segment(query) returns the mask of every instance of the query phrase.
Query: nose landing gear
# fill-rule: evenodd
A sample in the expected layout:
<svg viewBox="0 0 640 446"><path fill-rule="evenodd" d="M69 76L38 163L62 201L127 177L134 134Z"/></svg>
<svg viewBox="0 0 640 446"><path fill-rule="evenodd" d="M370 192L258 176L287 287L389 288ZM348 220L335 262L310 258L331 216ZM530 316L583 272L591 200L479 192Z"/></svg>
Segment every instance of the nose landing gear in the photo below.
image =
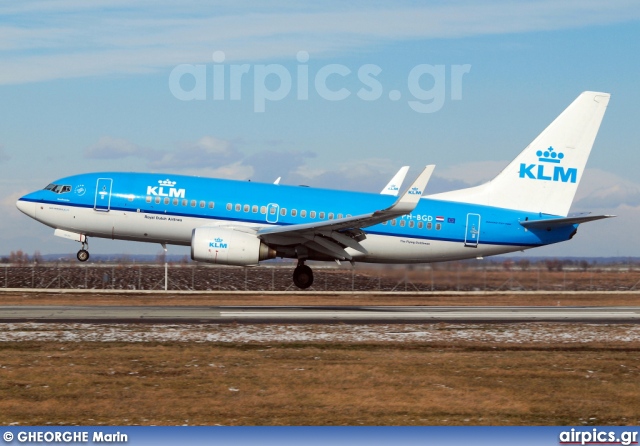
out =
<svg viewBox="0 0 640 446"><path fill-rule="evenodd" d="M299 260L297 266L294 270L293 275L293 282L298 288L305 289L309 288L313 283L314 278L312 269L308 266L304 264L304 260Z"/></svg>

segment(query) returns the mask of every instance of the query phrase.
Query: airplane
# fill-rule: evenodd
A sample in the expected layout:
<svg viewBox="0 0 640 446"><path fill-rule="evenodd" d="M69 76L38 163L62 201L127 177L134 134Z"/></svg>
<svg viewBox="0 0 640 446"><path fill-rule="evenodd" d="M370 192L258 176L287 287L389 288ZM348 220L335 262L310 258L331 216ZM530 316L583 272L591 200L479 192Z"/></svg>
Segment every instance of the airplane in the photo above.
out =
<svg viewBox="0 0 640 446"><path fill-rule="evenodd" d="M610 98L608 93L583 92L501 172L489 182L469 188L429 195L423 193L435 166L427 165L409 187L398 195L396 190L407 172L404 167L379 194L166 174L113 172L86 173L56 180L44 188L21 197L16 204L23 213L54 229L55 235L82 243L77 255L79 261L88 261L88 238L95 237L144 242L190 246L192 260L223 265L254 266L265 260L279 258L298 259L292 278L297 288L306 289L313 285L313 272L306 261L340 261L378 263L424 263L475 258L524 250L569 240L576 234L579 224L613 216L582 214L569 216L569 211Z"/></svg>

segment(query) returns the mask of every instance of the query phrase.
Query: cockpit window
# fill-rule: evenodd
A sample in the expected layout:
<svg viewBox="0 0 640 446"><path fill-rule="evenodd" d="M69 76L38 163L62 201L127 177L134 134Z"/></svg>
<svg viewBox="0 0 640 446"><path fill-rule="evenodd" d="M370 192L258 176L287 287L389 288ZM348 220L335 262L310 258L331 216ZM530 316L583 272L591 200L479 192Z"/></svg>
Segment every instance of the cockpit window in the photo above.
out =
<svg viewBox="0 0 640 446"><path fill-rule="evenodd" d="M52 183L52 184L47 185L44 189L45 190L49 190L55 193L59 194L66 193L71 191L71 186L69 185L57 185Z"/></svg>

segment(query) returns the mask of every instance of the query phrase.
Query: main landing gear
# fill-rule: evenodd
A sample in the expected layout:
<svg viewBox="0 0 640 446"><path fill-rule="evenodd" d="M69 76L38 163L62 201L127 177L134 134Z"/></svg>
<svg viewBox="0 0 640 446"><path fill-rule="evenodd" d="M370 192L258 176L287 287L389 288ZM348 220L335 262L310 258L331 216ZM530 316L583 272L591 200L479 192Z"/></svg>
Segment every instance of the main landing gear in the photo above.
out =
<svg viewBox="0 0 640 446"><path fill-rule="evenodd" d="M309 288L313 283L314 279L312 269L308 266L304 264L304 260L299 260L297 266L294 270L293 275L293 282L298 288L305 289Z"/></svg>
<svg viewBox="0 0 640 446"><path fill-rule="evenodd" d="M88 250L88 242L86 238L86 236L84 240L82 243L82 249L77 252L77 259L81 262L86 262L89 258L90 256Z"/></svg>

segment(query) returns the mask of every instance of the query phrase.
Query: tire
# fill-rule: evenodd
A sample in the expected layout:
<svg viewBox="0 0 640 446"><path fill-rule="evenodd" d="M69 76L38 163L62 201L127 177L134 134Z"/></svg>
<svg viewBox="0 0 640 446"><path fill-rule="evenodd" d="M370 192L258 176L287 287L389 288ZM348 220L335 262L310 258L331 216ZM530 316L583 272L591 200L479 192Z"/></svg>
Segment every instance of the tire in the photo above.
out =
<svg viewBox="0 0 640 446"><path fill-rule="evenodd" d="M296 267L293 273L293 281L296 286L301 289L306 289L310 287L313 283L314 279L313 272L311 268L305 265L300 266Z"/></svg>
<svg viewBox="0 0 640 446"><path fill-rule="evenodd" d="M77 252L77 259L81 262L86 262L89 258L90 256L88 251L83 249Z"/></svg>

